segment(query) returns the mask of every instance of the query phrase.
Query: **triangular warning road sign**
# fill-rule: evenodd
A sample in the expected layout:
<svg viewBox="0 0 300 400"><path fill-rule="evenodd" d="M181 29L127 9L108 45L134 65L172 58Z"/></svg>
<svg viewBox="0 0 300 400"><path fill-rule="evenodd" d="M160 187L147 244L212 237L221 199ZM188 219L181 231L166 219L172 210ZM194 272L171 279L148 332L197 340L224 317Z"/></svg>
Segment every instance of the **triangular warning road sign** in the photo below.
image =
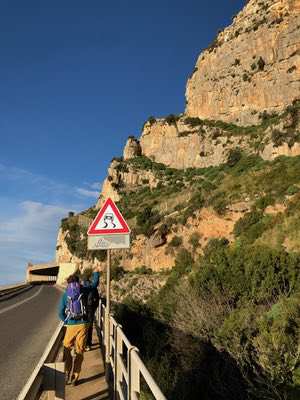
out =
<svg viewBox="0 0 300 400"><path fill-rule="evenodd" d="M120 212L115 204L112 199L108 198L98 213L96 217L90 226L87 233L89 235L94 235L117 234L128 234L130 231L128 226Z"/></svg>

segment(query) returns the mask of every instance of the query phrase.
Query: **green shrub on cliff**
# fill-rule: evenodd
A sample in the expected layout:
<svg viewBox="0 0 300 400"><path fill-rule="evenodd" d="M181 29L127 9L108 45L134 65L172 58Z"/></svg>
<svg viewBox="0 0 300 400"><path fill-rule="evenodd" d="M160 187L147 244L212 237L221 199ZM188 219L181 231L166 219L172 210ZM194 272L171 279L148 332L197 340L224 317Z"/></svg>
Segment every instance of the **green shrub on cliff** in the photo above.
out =
<svg viewBox="0 0 300 400"><path fill-rule="evenodd" d="M215 239L208 243L201 258L195 263L189 253L184 250L178 254L174 268L171 272L166 284L149 302L144 310L137 310L139 306L127 303L127 310L135 319L135 329L143 331L143 341L131 329L125 318L123 325L128 331L135 344L135 338L152 373L169 398L195 400L199 398L238 399L298 399L299 393L300 301L300 255L287 253L284 249L275 250L266 246L248 245L230 245L226 239ZM165 345L155 354L151 353L151 337ZM164 366L172 369L163 374L159 366L163 354L165 355ZM184 382L178 378L182 373L185 377ZM188 388L193 381L193 392ZM151 325L150 331L144 328ZM205 370L210 372L204 375Z"/></svg>
<svg viewBox="0 0 300 400"><path fill-rule="evenodd" d="M154 230L154 226L161 220L161 218L160 214L156 211L155 211L150 207L145 207L144 209L139 212L138 213L136 217L137 227L137 233L140 234L140 233L145 235L149 237L153 234Z"/></svg>

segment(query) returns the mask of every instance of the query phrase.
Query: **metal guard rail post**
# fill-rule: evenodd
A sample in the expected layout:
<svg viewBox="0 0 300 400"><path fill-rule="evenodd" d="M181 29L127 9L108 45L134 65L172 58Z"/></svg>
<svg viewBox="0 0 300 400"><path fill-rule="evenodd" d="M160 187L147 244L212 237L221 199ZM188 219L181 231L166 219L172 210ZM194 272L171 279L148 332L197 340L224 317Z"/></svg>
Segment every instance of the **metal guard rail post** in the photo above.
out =
<svg viewBox="0 0 300 400"><path fill-rule="evenodd" d="M114 318L110 315L109 319L110 327L110 364L113 376L114 399L127 400L138 400L141 393L141 377L142 377L152 394L155 400L167 400L156 383L141 359L137 348L132 346L122 330L122 326L118 324ZM100 301L97 316L97 323L103 344L107 342L104 341L106 333L104 321L105 311L105 307L101 300Z"/></svg>

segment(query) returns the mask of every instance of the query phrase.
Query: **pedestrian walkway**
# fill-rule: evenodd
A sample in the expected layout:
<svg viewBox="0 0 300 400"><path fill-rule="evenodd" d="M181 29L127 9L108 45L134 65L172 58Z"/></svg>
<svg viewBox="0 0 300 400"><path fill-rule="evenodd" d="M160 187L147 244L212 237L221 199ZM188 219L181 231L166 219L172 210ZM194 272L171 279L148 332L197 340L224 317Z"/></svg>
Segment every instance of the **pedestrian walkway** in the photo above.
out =
<svg viewBox="0 0 300 400"><path fill-rule="evenodd" d="M84 353L84 359L78 385L74 387L69 385L66 386L65 400L109 400L108 386L105 377L104 363L100 348L99 341L95 328L94 327L93 336L93 345L91 351Z"/></svg>

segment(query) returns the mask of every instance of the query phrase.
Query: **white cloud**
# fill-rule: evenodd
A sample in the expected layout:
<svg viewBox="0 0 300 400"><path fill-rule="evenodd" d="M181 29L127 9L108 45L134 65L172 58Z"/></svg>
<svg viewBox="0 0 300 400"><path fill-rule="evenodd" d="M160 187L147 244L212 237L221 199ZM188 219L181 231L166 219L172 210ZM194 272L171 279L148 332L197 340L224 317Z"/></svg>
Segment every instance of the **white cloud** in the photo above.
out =
<svg viewBox="0 0 300 400"><path fill-rule="evenodd" d="M7 282L16 282L24 279L25 269L28 261L38 262L54 259L57 233L61 218L67 215L69 211L81 211L90 206L89 202L95 202L99 195L99 189L100 183L84 183L83 187L78 187L56 181L45 176L11 166L7 166L0 163L0 197L0 285Z"/></svg>
<svg viewBox="0 0 300 400"><path fill-rule="evenodd" d="M89 185L91 189L94 189L100 191L101 185L102 187L102 182L95 182Z"/></svg>
<svg viewBox="0 0 300 400"><path fill-rule="evenodd" d="M76 189L79 194L85 197L87 197L98 198L99 196L99 192L95 191L88 190L83 188L78 188Z"/></svg>
<svg viewBox="0 0 300 400"><path fill-rule="evenodd" d="M57 226L61 218L67 215L68 209L61 207L51 205L43 204L39 202L25 201L20 204L19 215L3 222L2 222L0 230L0 247L2 243L20 243L43 240L43 236L53 231L53 228Z"/></svg>
<svg viewBox="0 0 300 400"><path fill-rule="evenodd" d="M11 166L0 164L0 181L3 186L8 182L10 187L14 187L16 195L19 197L24 193L31 193L37 197L47 199L51 198L51 202L55 201L60 201L60 199L66 199L73 192L73 188L71 186L64 183L58 182L45 176L22 169Z"/></svg>
<svg viewBox="0 0 300 400"><path fill-rule="evenodd" d="M0 180L14 182L14 185L17 185L23 189L22 192L26 189L32 188L33 192L38 194L41 198L47 199L51 198L52 202L61 199L65 202L67 198L74 200L74 196L79 198L86 197L98 198L100 191L100 182L86 183L87 188L75 188L70 185L55 181L43 175L35 174L23 169L6 166L0 163Z"/></svg>
<svg viewBox="0 0 300 400"><path fill-rule="evenodd" d="M0 249L1 253L0 268L0 283L11 281L21 281L24 277L25 269L28 261L37 262L43 261L45 262L54 259L57 233L61 218L67 215L69 209L65 208L31 201L24 201L19 206L18 215L2 220L0 227Z"/></svg>

